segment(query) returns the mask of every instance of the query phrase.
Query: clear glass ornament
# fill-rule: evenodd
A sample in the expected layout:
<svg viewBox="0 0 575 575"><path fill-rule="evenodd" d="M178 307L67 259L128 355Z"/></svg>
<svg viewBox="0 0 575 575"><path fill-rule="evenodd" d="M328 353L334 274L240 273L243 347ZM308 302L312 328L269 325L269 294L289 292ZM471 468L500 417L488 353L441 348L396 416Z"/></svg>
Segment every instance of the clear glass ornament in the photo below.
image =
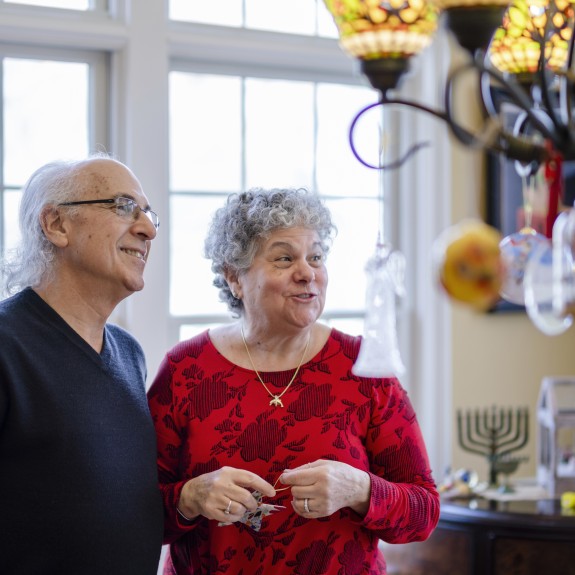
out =
<svg viewBox="0 0 575 575"><path fill-rule="evenodd" d="M538 233L532 228L523 228L522 230L504 237L500 244L501 258L504 264L505 273L500 292L501 297L507 301L520 305L524 305L525 301L523 281L528 260L538 247L547 245L551 242L543 235Z"/></svg>
<svg viewBox="0 0 575 575"><path fill-rule="evenodd" d="M559 213L553 226L552 241L538 248L528 262L524 279L525 303L529 317L538 328L547 335L558 335L563 333L573 325L575 310L575 208Z"/></svg>
<svg viewBox="0 0 575 575"><path fill-rule="evenodd" d="M553 336L563 334L571 325L573 320L572 315L557 313L556 308L556 285L554 281L554 267L557 263L553 248L550 241L548 245L542 245L533 252L527 264L524 280L524 286L525 304L528 315L536 327L546 335Z"/></svg>
<svg viewBox="0 0 575 575"><path fill-rule="evenodd" d="M399 352L396 324L397 312L397 298L404 295L405 258L400 252L392 250L391 246L377 242L375 254L368 260L366 267L367 278L366 301L366 313L364 333L358 357L352 369L353 374L362 377L397 377L406 371Z"/></svg>
<svg viewBox="0 0 575 575"><path fill-rule="evenodd" d="M552 234L553 248L553 280L554 284L553 301L553 308L556 315L563 316L575 314L575 209L571 208L570 210L560 213L555 221Z"/></svg>

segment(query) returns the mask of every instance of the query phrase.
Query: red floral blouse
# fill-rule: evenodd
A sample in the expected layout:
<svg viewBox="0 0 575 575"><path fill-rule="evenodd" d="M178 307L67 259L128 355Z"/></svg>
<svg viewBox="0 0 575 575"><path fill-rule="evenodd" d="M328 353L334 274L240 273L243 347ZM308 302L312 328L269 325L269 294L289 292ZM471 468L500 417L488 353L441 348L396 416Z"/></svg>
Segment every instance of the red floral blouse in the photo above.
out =
<svg viewBox="0 0 575 575"><path fill-rule="evenodd" d="M174 347L166 356L148 395L158 439L158 469L166 516L165 541L171 545L164 572L179 575L222 573L226 575L315 574L335 575L386 574L385 561L378 547L379 539L396 544L426 539L439 521L439 500L417 419L404 389L396 379L359 378L350 373L362 339L333 330L323 349L300 369L298 376L286 394L282 396L283 408L269 406L270 398L253 371L241 368L225 359L211 343L207 331ZM175 511L181 490L187 479L227 466L248 469L274 484L283 471L320 459L338 460L371 473L371 498L368 512L363 518L347 507L326 518L306 519L292 511L290 490L279 492L271 503L287 507L264 518L260 532L240 523L222 527L202 516L188 523ZM292 376L293 370L260 374L272 392L280 393Z"/></svg>

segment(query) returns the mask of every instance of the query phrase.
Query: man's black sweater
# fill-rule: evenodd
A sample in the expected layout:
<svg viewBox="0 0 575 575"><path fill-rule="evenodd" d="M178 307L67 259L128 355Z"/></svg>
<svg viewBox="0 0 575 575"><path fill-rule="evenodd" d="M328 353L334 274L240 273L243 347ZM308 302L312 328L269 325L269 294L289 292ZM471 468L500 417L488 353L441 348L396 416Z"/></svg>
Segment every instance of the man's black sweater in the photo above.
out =
<svg viewBox="0 0 575 575"><path fill-rule="evenodd" d="M50 307L30 288L0 303L0 575L156 575L161 547L163 515L157 481L155 436L145 397L145 364L142 349L132 336L117 326L106 325L103 350L99 355Z"/></svg>

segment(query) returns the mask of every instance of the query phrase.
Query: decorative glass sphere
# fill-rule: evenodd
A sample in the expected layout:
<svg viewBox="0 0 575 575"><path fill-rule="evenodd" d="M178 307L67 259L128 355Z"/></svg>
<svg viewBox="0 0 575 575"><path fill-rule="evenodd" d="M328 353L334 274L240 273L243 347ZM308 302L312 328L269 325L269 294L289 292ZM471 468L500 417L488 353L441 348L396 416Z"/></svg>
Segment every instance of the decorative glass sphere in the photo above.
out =
<svg viewBox="0 0 575 575"><path fill-rule="evenodd" d="M523 282L527 263L530 256L540 245L550 245L550 240L543 235L538 233L532 228L526 228L520 231L504 237L500 244L501 257L504 264L505 273L500 292L501 297L507 301L515 304L522 305L525 303Z"/></svg>
<svg viewBox="0 0 575 575"><path fill-rule="evenodd" d="M438 281L448 295L453 299L470 305L478 310L487 310L497 303L504 274L503 264L500 257L500 249L501 233L481 220L469 219L461 222L445 230L434 242L434 269Z"/></svg>
<svg viewBox="0 0 575 575"><path fill-rule="evenodd" d="M546 335L553 336L564 333L573 324L573 317L569 314L558 314L554 302L556 295L556 284L554 280L554 270L557 266L557 252L554 259L554 246L542 244L540 247L536 248L528 260L525 270L524 284L525 304L528 315L536 327Z"/></svg>

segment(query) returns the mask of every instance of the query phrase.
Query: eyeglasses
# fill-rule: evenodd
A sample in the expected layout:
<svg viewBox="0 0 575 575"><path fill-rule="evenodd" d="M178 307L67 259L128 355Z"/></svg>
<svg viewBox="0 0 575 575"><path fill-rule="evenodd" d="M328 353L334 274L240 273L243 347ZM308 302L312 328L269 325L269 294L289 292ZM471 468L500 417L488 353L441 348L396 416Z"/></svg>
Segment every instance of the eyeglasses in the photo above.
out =
<svg viewBox="0 0 575 575"><path fill-rule="evenodd" d="M66 202L59 204L59 206L68 206L94 204L109 204L111 209L114 209L115 213L122 218L126 219L130 219L135 222L142 211L150 220L156 229L158 229L160 224L158 215L148 207L149 208L143 208L138 205L136 201L130 198L120 196L116 198L108 199L89 200Z"/></svg>

